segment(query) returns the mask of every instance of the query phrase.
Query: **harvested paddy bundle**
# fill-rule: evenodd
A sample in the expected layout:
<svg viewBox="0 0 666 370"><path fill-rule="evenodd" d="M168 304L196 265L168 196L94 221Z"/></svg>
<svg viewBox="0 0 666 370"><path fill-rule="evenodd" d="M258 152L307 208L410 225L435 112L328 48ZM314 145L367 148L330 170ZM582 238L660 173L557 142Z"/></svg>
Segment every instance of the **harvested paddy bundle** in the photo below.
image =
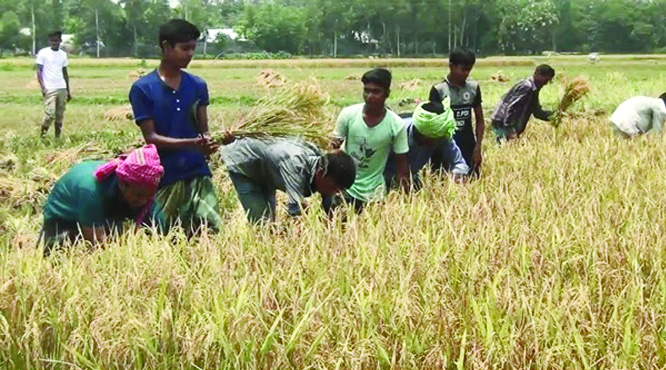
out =
<svg viewBox="0 0 666 370"><path fill-rule="evenodd" d="M124 105L124 106L113 108L106 111L104 115L105 120L110 121L118 121L133 120L133 113L132 109L130 105Z"/></svg>
<svg viewBox="0 0 666 370"><path fill-rule="evenodd" d="M13 171L18 167L19 161L17 157L12 153L5 155L0 155L0 170Z"/></svg>
<svg viewBox="0 0 666 370"><path fill-rule="evenodd" d="M312 78L312 80L282 87L278 90L261 98L249 112L239 118L229 131L233 135L238 138L243 137L299 137L325 148L328 144L329 119L325 109L329 99L328 94L324 92L318 82ZM226 136L224 131L213 136L220 142Z"/></svg>
<svg viewBox="0 0 666 370"><path fill-rule="evenodd" d="M55 177L50 174L46 174L47 171L43 169L42 171L33 171L30 179L8 175L6 176L0 176L0 200L3 204L8 206L12 209L17 209L28 205L33 210L38 210L43 202L52 186L55 181Z"/></svg>
<svg viewBox="0 0 666 370"><path fill-rule="evenodd" d="M562 122L565 112L576 102L589 93L590 87L588 78L584 76L579 76L566 83L563 97L560 102L551 122L557 128Z"/></svg>
<svg viewBox="0 0 666 370"><path fill-rule="evenodd" d="M491 75L491 81L493 82L500 83L504 83L509 81L509 77L504 71L500 70L495 73Z"/></svg>
<svg viewBox="0 0 666 370"><path fill-rule="evenodd" d="M146 75L146 73L145 69L141 68L137 69L137 70L129 72L128 77L130 79L136 80Z"/></svg>
<svg viewBox="0 0 666 370"><path fill-rule="evenodd" d="M280 87L286 84L287 80L278 72L271 69L266 69L262 71L257 75L257 85L267 88L271 88Z"/></svg>
<svg viewBox="0 0 666 370"><path fill-rule="evenodd" d="M422 81L419 79L411 79L413 80L406 81L401 83L400 86L401 89L409 91L413 91L419 87Z"/></svg>
<svg viewBox="0 0 666 370"><path fill-rule="evenodd" d="M50 152L43 156L43 162L51 169L60 167L64 167L66 168L74 164L85 160L94 159L101 159L109 157L111 155L111 151L102 148L94 144L89 143L87 144L83 144L76 147Z"/></svg>

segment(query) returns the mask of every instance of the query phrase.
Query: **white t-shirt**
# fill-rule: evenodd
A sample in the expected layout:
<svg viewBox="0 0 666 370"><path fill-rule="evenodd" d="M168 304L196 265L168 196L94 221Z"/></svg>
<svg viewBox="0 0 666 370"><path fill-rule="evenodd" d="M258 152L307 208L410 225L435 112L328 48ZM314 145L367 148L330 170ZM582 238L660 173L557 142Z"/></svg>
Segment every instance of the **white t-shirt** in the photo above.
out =
<svg viewBox="0 0 666 370"><path fill-rule="evenodd" d="M663 99L640 96L636 96L629 99L620 104L610 118L611 122L620 130L629 136L633 136L651 131L657 132L661 132L666 118L666 104Z"/></svg>
<svg viewBox="0 0 666 370"><path fill-rule="evenodd" d="M57 51L52 50L49 46L40 50L37 55L36 64L43 66L43 72L42 77L44 88L48 90L61 89L65 89L67 86L63 74L62 69L68 65L67 53L61 49Z"/></svg>

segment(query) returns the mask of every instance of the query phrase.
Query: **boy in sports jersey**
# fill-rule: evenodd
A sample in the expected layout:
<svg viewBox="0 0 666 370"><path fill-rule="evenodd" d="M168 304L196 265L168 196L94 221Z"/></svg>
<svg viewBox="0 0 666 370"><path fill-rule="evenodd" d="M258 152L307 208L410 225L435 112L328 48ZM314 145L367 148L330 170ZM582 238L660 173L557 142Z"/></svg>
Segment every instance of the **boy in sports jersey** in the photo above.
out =
<svg viewBox="0 0 666 370"><path fill-rule="evenodd" d="M449 74L444 81L432 87L430 92L429 101L441 104L446 97L450 97L451 107L454 111L457 127L454 139L470 169L470 173L478 176L480 167L482 163L482 142L484 134L484 119L483 115L481 91L478 83L468 78L476 60L474 53L466 49L456 49L449 54ZM433 152L432 163L433 170L448 169L452 165L443 161L443 147ZM474 112L476 127L472 128L472 112Z"/></svg>

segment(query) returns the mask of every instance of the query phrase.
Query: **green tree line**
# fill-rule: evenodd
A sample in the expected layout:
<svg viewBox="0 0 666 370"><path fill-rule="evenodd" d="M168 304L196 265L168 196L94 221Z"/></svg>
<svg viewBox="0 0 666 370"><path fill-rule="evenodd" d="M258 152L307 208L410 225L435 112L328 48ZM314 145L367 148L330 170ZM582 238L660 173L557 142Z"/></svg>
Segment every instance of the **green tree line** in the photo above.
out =
<svg viewBox="0 0 666 370"><path fill-rule="evenodd" d="M82 53L105 56L153 56L157 54L156 39L158 26L171 17L185 18L203 29L234 28L242 41L232 42L224 36L217 38L209 50L216 52L232 49L319 56L339 56L376 54L399 56L444 54L458 46L468 47L482 54L532 54L546 51L569 52L602 52L629 53L666 52L666 0L336 0L180 0L174 8L165 0L0 0L0 49L10 53L19 50L26 52L45 45L46 35L55 28L74 35L74 42Z"/></svg>

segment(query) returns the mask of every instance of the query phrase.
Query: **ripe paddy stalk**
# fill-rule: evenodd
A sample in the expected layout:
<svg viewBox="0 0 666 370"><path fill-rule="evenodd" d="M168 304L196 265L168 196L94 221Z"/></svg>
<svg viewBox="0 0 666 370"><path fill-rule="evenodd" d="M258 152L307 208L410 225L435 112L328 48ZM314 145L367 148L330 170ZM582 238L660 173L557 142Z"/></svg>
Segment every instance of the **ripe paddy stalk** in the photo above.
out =
<svg viewBox="0 0 666 370"><path fill-rule="evenodd" d="M224 224L221 234L189 240L179 231L163 237L133 231L112 242L107 248L90 252L83 244L45 260L33 247L41 222L38 212L24 208L12 211L2 202L0 248L0 362L8 368L257 368L307 367L361 369L393 366L406 369L453 368L658 368L664 365L662 305L666 300L663 197L666 145L659 135L626 142L608 135L606 116L573 118L569 129L559 131L558 141L548 135L550 127L531 122L520 141L497 147L487 139L482 179L462 186L426 174L424 190L407 198L396 190L384 203L370 206L362 216L349 211L344 225L339 214L329 223L313 198L305 218L289 221L282 210L273 231L247 225L223 168L214 168L214 179L223 208ZM18 133L0 143L0 154L15 153L20 165L9 175L25 181L34 167L45 167L56 177L86 154L62 155L91 141L105 156L139 136L132 128L107 127L104 131L73 135L59 145ZM660 81L639 81L626 72L626 81L600 73L585 105L611 110L629 94L659 95ZM486 109L498 100L506 86L482 85ZM548 86L541 92L544 106L555 106L559 92ZM94 125L95 108L86 107L86 124ZM351 85L339 95L361 94ZM499 69L474 69L483 76ZM331 77L326 86L343 89ZM597 73L592 67L571 72ZM514 77L529 69L511 70ZM341 68L341 78L351 73Z"/></svg>

